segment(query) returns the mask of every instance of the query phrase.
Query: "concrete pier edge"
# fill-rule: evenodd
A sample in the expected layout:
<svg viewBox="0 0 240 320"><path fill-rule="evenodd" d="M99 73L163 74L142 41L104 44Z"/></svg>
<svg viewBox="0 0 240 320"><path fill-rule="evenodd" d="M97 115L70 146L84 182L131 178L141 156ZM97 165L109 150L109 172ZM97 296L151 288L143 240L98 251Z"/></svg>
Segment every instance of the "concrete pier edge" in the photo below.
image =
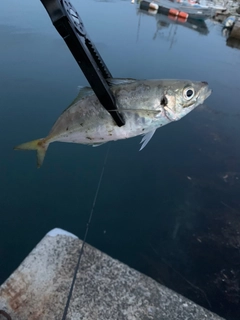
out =
<svg viewBox="0 0 240 320"><path fill-rule="evenodd" d="M155 281L87 244L86 244L74 288L67 317L68 320L108 320L145 320L149 319L170 320L196 320L209 319L216 320L223 319ZM39 319L43 320L62 319L63 313L82 241L72 234L61 229L53 229L44 237L14 272L0 287L0 320L34 320Z"/></svg>

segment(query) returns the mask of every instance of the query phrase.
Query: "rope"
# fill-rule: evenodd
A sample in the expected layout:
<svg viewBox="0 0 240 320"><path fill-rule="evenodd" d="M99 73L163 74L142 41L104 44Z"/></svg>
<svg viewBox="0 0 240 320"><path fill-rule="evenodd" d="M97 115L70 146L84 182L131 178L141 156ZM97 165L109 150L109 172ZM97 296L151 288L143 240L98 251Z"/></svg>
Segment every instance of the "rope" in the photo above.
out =
<svg viewBox="0 0 240 320"><path fill-rule="evenodd" d="M109 153L110 145L109 145L106 153L103 165L99 179L98 183L93 202L91 210L89 216L88 222L87 222L84 236L77 263L75 269L71 285L68 296L63 315L62 320L65 320L66 318L69 306L73 291L74 285L76 280L77 272L79 268L81 259L83 254L84 247L86 243L86 240L89 229L93 214L99 191L103 177L107 160Z"/></svg>

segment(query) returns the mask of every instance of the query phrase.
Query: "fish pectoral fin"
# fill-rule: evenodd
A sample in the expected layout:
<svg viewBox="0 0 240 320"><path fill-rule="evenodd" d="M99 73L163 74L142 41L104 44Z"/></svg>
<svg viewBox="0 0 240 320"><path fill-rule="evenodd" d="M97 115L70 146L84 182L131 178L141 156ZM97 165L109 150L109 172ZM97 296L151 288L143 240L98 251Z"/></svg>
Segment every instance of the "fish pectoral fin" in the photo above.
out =
<svg viewBox="0 0 240 320"><path fill-rule="evenodd" d="M44 160L45 155L49 144L47 143L46 143L45 139L37 139L39 140L35 140L25 143L24 143L15 147L14 146L14 150L36 150L37 152L37 167L40 168Z"/></svg>
<svg viewBox="0 0 240 320"><path fill-rule="evenodd" d="M106 143L107 142L104 142L100 143L96 143L92 144L92 147L97 147L102 145Z"/></svg>
<svg viewBox="0 0 240 320"><path fill-rule="evenodd" d="M148 143L150 141L156 130L156 129L153 130L145 134L142 139L140 143L142 143L142 145L139 151L141 151Z"/></svg>

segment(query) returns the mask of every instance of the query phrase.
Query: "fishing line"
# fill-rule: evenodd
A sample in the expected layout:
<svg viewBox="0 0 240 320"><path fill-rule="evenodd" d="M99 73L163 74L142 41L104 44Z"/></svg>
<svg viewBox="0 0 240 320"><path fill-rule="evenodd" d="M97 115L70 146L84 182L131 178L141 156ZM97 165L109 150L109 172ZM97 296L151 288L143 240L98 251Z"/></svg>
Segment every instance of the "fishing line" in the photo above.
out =
<svg viewBox="0 0 240 320"><path fill-rule="evenodd" d="M75 269L71 285L68 296L63 315L62 320L65 320L66 318L69 306L73 291L74 286L76 279L77 274L80 264L81 259L83 254L83 250L86 243L86 240L89 229L93 214L95 205L98 197L98 195L102 181L109 153L110 147L110 143L108 146L103 165L99 179L97 187L92 205L92 206L86 226L85 232L81 248L79 254L77 263Z"/></svg>

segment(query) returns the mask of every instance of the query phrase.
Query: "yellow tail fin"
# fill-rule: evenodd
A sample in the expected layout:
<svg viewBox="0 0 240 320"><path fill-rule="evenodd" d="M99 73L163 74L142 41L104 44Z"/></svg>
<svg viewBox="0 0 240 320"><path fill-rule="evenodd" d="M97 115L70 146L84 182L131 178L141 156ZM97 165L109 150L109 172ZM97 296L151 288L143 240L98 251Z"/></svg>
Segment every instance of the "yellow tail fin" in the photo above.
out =
<svg viewBox="0 0 240 320"><path fill-rule="evenodd" d="M37 139L39 140L35 140L25 143L24 143L15 147L14 150L36 150L37 152L37 167L40 168L44 160L45 155L48 147L48 143L46 143L45 139Z"/></svg>

